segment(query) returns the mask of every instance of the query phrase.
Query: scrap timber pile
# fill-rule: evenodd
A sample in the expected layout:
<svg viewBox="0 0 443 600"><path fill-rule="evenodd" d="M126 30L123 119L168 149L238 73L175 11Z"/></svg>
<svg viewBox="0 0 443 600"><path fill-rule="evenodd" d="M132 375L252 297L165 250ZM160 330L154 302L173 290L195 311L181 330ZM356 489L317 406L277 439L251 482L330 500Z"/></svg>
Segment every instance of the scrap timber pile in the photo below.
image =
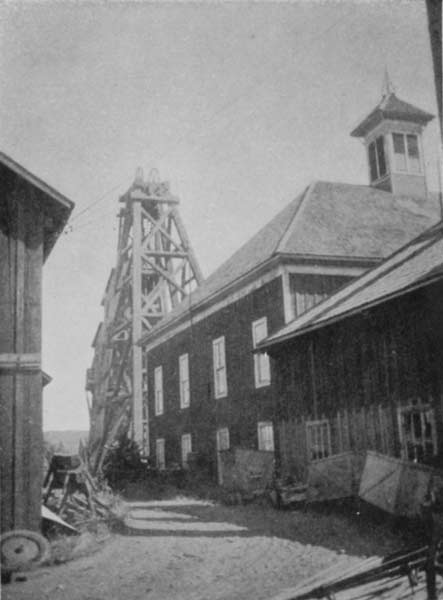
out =
<svg viewBox="0 0 443 600"><path fill-rule="evenodd" d="M112 504L111 499L104 484L100 485L96 479L92 477L84 460L78 455L67 455L55 454L52 458L44 481L43 506L42 517L54 523L59 524L68 529L74 530L81 525L92 521L112 519Z"/></svg>
<svg viewBox="0 0 443 600"><path fill-rule="evenodd" d="M433 549L427 546L407 552L403 552L383 559L375 557L366 560L344 572L338 573L335 566L331 569L306 581L299 587L288 592L281 593L271 600L308 600L333 598L337 600L367 600L374 599L397 600L409 598L417 600L436 600L443 592L443 548L439 546Z"/></svg>
<svg viewBox="0 0 443 600"><path fill-rule="evenodd" d="M119 230L116 267L111 272L102 303L104 307L104 320L99 326L93 342L95 354L91 368L87 370L86 385L90 415L90 434L88 446L89 466L93 473L100 473L108 451L115 446L115 441L128 433L145 454L149 454L146 366L143 362L142 349L139 344L141 337L147 333L190 294L201 282L202 276L177 208L179 201L169 193L169 184L160 181L152 174L148 183L144 179L142 170L138 169L133 185L120 199Z"/></svg>

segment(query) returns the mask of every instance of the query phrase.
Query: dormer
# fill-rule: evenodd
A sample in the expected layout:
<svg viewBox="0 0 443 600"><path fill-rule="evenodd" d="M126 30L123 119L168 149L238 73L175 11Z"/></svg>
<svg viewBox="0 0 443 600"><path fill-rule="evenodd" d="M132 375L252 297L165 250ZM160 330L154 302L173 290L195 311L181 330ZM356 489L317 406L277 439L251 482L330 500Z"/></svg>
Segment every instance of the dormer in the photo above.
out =
<svg viewBox="0 0 443 600"><path fill-rule="evenodd" d="M367 153L369 177L371 186L396 194L426 197L427 191L422 143L422 132L427 123L434 118L432 115L398 98L388 85L381 101L374 109L350 134L354 137L363 138Z"/></svg>

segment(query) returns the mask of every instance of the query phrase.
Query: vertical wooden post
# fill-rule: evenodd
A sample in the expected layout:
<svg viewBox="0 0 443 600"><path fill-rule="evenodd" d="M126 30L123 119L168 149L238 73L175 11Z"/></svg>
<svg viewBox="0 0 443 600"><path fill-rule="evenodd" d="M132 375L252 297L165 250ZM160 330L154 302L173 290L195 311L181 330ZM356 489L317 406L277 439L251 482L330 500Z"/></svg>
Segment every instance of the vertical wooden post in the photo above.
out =
<svg viewBox="0 0 443 600"><path fill-rule="evenodd" d="M25 475L24 470L24 454L25 400L24 380L27 375L16 373L14 377L13 410L13 461L14 465L13 484L13 494L14 498L13 513L14 526L17 527L24 522L26 515ZM25 297L25 227L24 200L18 192L16 197L15 230L15 283L14 306L14 351L19 354L25 352L24 325Z"/></svg>
<svg viewBox="0 0 443 600"><path fill-rule="evenodd" d="M290 288L289 274L283 266L281 271L282 285L283 302L284 318L284 322L288 323L295 317L294 313Z"/></svg>
<svg viewBox="0 0 443 600"><path fill-rule="evenodd" d="M132 417L132 422L133 426L132 431L133 440L142 448L143 444L143 406L142 383L142 349L138 344L142 334L142 293L141 289L142 277L142 253L141 244L142 240L141 221L141 204L139 200L132 200L132 231L133 235L132 246L132 360L133 364L132 391L133 396ZM148 413L146 410L146 436L149 430L148 423ZM145 442L147 448L149 448L149 441L147 438Z"/></svg>
<svg viewBox="0 0 443 600"><path fill-rule="evenodd" d="M309 342L310 367L310 372L312 384L312 392L313 406L314 420L318 420L317 399L317 389L315 377L316 377L315 366L314 343L312 338Z"/></svg>
<svg viewBox="0 0 443 600"><path fill-rule="evenodd" d="M336 421L337 425L338 445L338 453L342 453L344 450L343 443L343 439L342 424L340 410L338 410L337 413L337 419Z"/></svg>

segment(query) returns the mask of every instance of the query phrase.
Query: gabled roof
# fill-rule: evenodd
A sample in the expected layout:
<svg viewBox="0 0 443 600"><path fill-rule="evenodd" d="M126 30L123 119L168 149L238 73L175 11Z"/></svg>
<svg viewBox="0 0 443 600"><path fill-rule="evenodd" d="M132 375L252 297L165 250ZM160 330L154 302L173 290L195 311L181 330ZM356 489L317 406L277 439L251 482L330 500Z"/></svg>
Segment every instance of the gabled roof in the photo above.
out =
<svg viewBox="0 0 443 600"><path fill-rule="evenodd" d="M47 219L45 219L44 230L44 256L47 257L61 231L64 227L74 207L74 203L59 192L34 175L10 157L4 153L0 151L0 164L1 176L3 183L9 175L22 180L36 190L38 197L42 199L42 208Z"/></svg>
<svg viewBox="0 0 443 600"><path fill-rule="evenodd" d="M433 115L406 102L400 99L392 92L383 97L379 104L375 107L351 133L350 135L354 137L363 137L384 119L399 120L412 122L424 125L435 117Z"/></svg>
<svg viewBox="0 0 443 600"><path fill-rule="evenodd" d="M288 258L292 261L299 260L342 262L357 261L366 268L385 257L437 221L436 208L432 202L407 196L398 196L367 186L317 181L313 183L299 196L290 203L214 272L185 300L170 313L150 332L144 336L142 341L149 339L183 318L191 310L197 310L241 282L248 276L277 257Z"/></svg>
<svg viewBox="0 0 443 600"><path fill-rule="evenodd" d="M268 350L284 342L314 330L368 309L376 305L407 293L422 286L443 278L443 221L422 234L393 254L386 260L347 285L266 339L259 347Z"/></svg>

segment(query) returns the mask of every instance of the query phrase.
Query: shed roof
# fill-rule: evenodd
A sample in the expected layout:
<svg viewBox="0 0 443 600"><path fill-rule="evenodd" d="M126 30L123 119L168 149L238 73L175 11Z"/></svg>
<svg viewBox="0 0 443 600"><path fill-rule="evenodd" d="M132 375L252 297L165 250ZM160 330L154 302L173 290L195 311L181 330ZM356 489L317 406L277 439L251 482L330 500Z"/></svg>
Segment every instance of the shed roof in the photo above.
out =
<svg viewBox="0 0 443 600"><path fill-rule="evenodd" d="M368 186L318 181L313 183L301 194L291 202L266 225L207 278L191 295L167 316L150 332L143 337L142 341L150 339L182 318L191 309L196 310L243 280L247 276L276 257L288 257L292 260L361 261L366 267L380 260L426 229L437 220L436 206L431 201L405 196L399 196Z"/></svg>
<svg viewBox="0 0 443 600"><path fill-rule="evenodd" d="M45 221L44 235L44 253L45 257L49 254L58 236L65 225L74 207L74 203L62 194L44 182L10 157L4 153L0 151L0 169L10 173L24 181L37 191L41 199L43 200L42 205L46 216L51 217Z"/></svg>
<svg viewBox="0 0 443 600"><path fill-rule="evenodd" d="M433 115L417 107L398 98L395 93L391 92L382 98L380 102L363 120L350 134L354 137L363 137L384 119L399 120L407 121L417 123L424 125L435 117Z"/></svg>
<svg viewBox="0 0 443 600"><path fill-rule="evenodd" d="M443 220L423 233L394 253L386 260L347 285L266 339L259 347L268 350L275 346L311 331L368 309L383 302L407 293L422 286L443 278Z"/></svg>

